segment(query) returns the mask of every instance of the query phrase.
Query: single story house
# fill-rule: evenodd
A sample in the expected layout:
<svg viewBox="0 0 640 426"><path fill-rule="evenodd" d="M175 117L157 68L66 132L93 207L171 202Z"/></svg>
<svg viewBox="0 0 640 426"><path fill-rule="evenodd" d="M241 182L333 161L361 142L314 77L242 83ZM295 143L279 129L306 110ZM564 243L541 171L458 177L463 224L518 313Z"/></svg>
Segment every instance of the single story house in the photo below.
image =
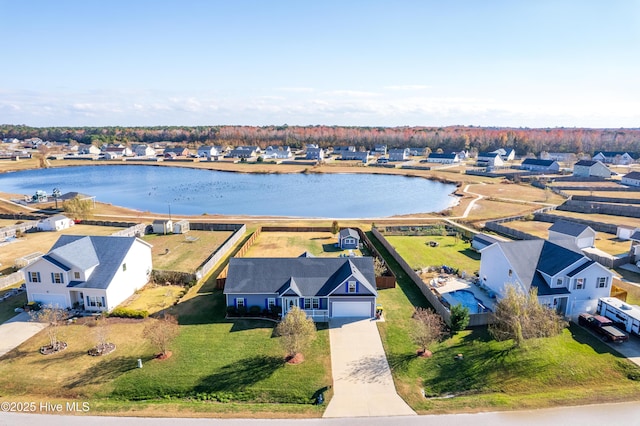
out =
<svg viewBox="0 0 640 426"><path fill-rule="evenodd" d="M175 234L182 234L187 232L190 230L189 221L187 220L180 220L173 222L172 228L172 232Z"/></svg>
<svg viewBox="0 0 640 426"><path fill-rule="evenodd" d="M575 153L548 152L541 152L539 158L545 160L554 160L560 162L566 162L575 161L576 157Z"/></svg>
<svg viewBox="0 0 640 426"><path fill-rule="evenodd" d="M162 235L169 234L173 232L173 221L170 219L157 219L152 222L153 233Z"/></svg>
<svg viewBox="0 0 640 426"><path fill-rule="evenodd" d="M357 231L353 229L349 228L345 228L340 231L338 235L338 244L341 249L355 249L359 248L360 242L360 237Z"/></svg>
<svg viewBox="0 0 640 426"><path fill-rule="evenodd" d="M103 236L84 236L62 235L48 253L22 269L25 277L28 301L65 308L76 307L91 311L110 311L148 283L152 268L151 245L135 237Z"/></svg>
<svg viewBox="0 0 640 426"><path fill-rule="evenodd" d="M560 166L558 162L554 160L544 160L531 158L527 158L521 163L520 168L522 170L537 171L554 173L560 171Z"/></svg>
<svg viewBox="0 0 640 426"><path fill-rule="evenodd" d="M604 164L600 161L596 160L582 160L575 163L573 170L573 176L584 177L591 177L610 178L612 174L610 169Z"/></svg>
<svg viewBox="0 0 640 426"><path fill-rule="evenodd" d="M460 162L460 159L457 153L431 153L427 159L428 162L437 163L448 164L452 164Z"/></svg>
<svg viewBox="0 0 640 426"><path fill-rule="evenodd" d="M409 155L412 156L423 156L427 155L428 151L428 147L410 147L409 150Z"/></svg>
<svg viewBox="0 0 640 426"><path fill-rule="evenodd" d="M317 321L327 321L332 318L346 317L363 318L372 318L375 314L376 299L377 295L372 257L344 258L304 257L294 258L230 258L224 292L227 306L248 309L252 306L270 310L279 306L284 317L292 307L296 306L305 311L307 315Z"/></svg>
<svg viewBox="0 0 640 426"><path fill-rule="evenodd" d="M170 148L166 148L165 147L164 152L166 158L166 154L170 153L175 154L176 157L185 157L189 155L190 153L189 149L185 147L174 147Z"/></svg>
<svg viewBox="0 0 640 426"><path fill-rule="evenodd" d="M259 147L255 146L241 146L235 148L231 150L227 156L231 158L245 158L245 159L257 156L261 151Z"/></svg>
<svg viewBox="0 0 640 426"><path fill-rule="evenodd" d="M636 171L635 171L628 173L621 178L621 183L625 185L636 186L640 186L640 172Z"/></svg>
<svg viewBox="0 0 640 426"><path fill-rule="evenodd" d="M410 154L409 152L409 148L393 148L388 151L389 152L388 159L390 161L404 161L408 159Z"/></svg>
<svg viewBox="0 0 640 426"><path fill-rule="evenodd" d="M356 147L354 146L334 146L332 152L336 155L340 155L344 153L345 152L356 152Z"/></svg>
<svg viewBox="0 0 640 426"><path fill-rule="evenodd" d="M479 276L482 284L499 298L504 295L506 285L511 284L521 291L527 292L536 287L540 303L553 308L560 314L575 319L582 312L595 313L599 297L609 297L613 275L610 270L586 257L577 248L573 250L561 245L541 239L519 241L499 242L491 245L481 250L481 262Z"/></svg>
<svg viewBox="0 0 640 426"><path fill-rule="evenodd" d="M58 231L69 228L74 225L74 221L66 216L59 214L43 219L38 222L37 229L41 231Z"/></svg>
<svg viewBox="0 0 640 426"><path fill-rule="evenodd" d="M503 240L496 238L493 236L483 233L479 233L474 235L471 243L471 247L477 251L479 251L488 246Z"/></svg>
<svg viewBox="0 0 640 426"><path fill-rule="evenodd" d="M504 162L501 157L498 153L480 152L477 156L476 165L479 167L496 167L503 166Z"/></svg>
<svg viewBox="0 0 640 426"><path fill-rule="evenodd" d="M634 157L631 153L620 151L600 151L595 154L591 159L600 161L604 163L608 163L618 165L628 165L634 163Z"/></svg>
<svg viewBox="0 0 640 426"><path fill-rule="evenodd" d="M554 242L559 242L568 241L574 244L581 249L595 246L596 233L590 226L576 222L564 220L559 220L552 225L548 230L548 240Z"/></svg>
<svg viewBox="0 0 640 426"><path fill-rule="evenodd" d="M313 144L309 144L306 148L306 153L305 158L309 160L314 160L321 161L324 159L325 153L323 148L318 147L318 145Z"/></svg>
<svg viewBox="0 0 640 426"><path fill-rule="evenodd" d="M100 154L101 152L100 148L96 147L95 145L85 144L79 144L78 147L78 154L85 155L89 154L96 155Z"/></svg>

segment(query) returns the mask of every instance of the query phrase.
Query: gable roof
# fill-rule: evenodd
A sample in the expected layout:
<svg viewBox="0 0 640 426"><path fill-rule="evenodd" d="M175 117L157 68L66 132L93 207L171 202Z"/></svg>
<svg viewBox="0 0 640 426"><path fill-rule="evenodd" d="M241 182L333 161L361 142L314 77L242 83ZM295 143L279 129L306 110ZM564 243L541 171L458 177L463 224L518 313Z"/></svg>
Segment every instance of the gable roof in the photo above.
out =
<svg viewBox="0 0 640 426"><path fill-rule="evenodd" d="M327 296L350 276L354 276L371 295L377 295L375 287L375 277L372 257L347 258L320 258L298 257L296 258L230 258L227 279L225 285L224 294L275 294L286 295L290 291L302 297L321 296Z"/></svg>
<svg viewBox="0 0 640 426"><path fill-rule="evenodd" d="M552 164L556 162L555 160L543 160L539 159L527 158L522 163L522 165L531 165L544 166L548 167L552 165Z"/></svg>
<svg viewBox="0 0 640 426"><path fill-rule="evenodd" d="M631 157L633 158L634 157L634 153L632 153L624 151L598 151L595 155L601 154L606 158L614 158L619 155L622 156L626 154Z"/></svg>
<svg viewBox="0 0 640 426"><path fill-rule="evenodd" d="M577 237L585 231L585 230L592 229L587 225L571 221L561 220L554 223L549 229L549 231L553 231L559 233L572 236Z"/></svg>
<svg viewBox="0 0 640 426"><path fill-rule="evenodd" d="M640 172L636 171L632 171L634 172L627 173L627 174L623 176L623 178L632 179L636 179L640 180Z"/></svg>
<svg viewBox="0 0 640 426"><path fill-rule="evenodd" d="M449 159L454 159L459 155L456 153L431 153L428 158L432 158Z"/></svg>
<svg viewBox="0 0 640 426"><path fill-rule="evenodd" d="M348 237L352 237L358 240L360 239L360 237L357 231L351 228L346 228L339 231L339 239L341 240Z"/></svg>
<svg viewBox="0 0 640 426"><path fill-rule="evenodd" d="M590 167L594 165L599 163L602 164L600 161L596 160L581 160L574 164L576 165L573 166L581 166Z"/></svg>

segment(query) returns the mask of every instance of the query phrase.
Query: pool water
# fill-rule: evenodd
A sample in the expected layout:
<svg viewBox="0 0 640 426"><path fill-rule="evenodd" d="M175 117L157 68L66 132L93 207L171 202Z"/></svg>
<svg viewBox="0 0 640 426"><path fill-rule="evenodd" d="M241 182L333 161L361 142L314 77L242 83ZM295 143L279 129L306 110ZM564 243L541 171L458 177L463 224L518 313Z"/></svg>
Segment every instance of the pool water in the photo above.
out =
<svg viewBox="0 0 640 426"><path fill-rule="evenodd" d="M472 314L487 312L490 310L484 306L480 300L476 298L472 292L465 290L457 290L449 293L445 293L441 296L452 306L461 304L469 309L469 313Z"/></svg>

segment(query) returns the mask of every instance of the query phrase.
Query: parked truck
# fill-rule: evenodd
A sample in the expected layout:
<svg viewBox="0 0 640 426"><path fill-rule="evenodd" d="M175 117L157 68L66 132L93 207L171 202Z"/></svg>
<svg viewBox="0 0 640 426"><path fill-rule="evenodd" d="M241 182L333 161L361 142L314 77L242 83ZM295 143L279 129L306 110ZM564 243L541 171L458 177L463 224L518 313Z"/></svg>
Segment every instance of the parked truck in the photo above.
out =
<svg viewBox="0 0 640 426"><path fill-rule="evenodd" d="M628 334L615 327L613 321L600 315L593 315L586 313L579 314L579 323L580 325L591 329L602 336L602 339L606 341L617 342L626 342L629 338Z"/></svg>

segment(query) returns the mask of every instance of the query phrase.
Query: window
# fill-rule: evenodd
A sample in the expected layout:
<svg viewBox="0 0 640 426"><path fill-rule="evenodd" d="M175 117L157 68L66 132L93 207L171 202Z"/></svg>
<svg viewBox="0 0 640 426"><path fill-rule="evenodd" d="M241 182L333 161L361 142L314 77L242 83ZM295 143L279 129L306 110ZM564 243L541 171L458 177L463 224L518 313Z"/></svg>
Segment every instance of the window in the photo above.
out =
<svg viewBox="0 0 640 426"><path fill-rule="evenodd" d="M29 274L29 278L30 282L32 282L36 283L41 282L40 279L40 273L38 272L30 272Z"/></svg>
<svg viewBox="0 0 640 426"><path fill-rule="evenodd" d="M60 284L64 283L63 273L52 273L52 282L56 284Z"/></svg>
<svg viewBox="0 0 640 426"><path fill-rule="evenodd" d="M267 305L269 310L271 311L276 305L276 303L275 298L268 298L267 301Z"/></svg>
<svg viewBox="0 0 640 426"><path fill-rule="evenodd" d="M579 278L574 281L574 290L580 290L585 288L585 285L586 279L582 278Z"/></svg>
<svg viewBox="0 0 640 426"><path fill-rule="evenodd" d="M356 281L349 281L348 284L348 293L356 293Z"/></svg>
<svg viewBox="0 0 640 426"><path fill-rule="evenodd" d="M562 278L558 278L556 284L559 287L563 286L563 280Z"/></svg>
<svg viewBox="0 0 640 426"><path fill-rule="evenodd" d="M76 272L78 271L74 272L74 279L80 279L80 272Z"/></svg>
<svg viewBox="0 0 640 426"><path fill-rule="evenodd" d="M127 267L126 263L123 263L122 267L122 271L125 272L126 272L127 268Z"/></svg>
<svg viewBox="0 0 640 426"><path fill-rule="evenodd" d="M318 298L305 298L304 301L304 309L319 309L320 305L319 300Z"/></svg>
<svg viewBox="0 0 640 426"><path fill-rule="evenodd" d="M235 299L236 303L236 307L238 308L245 307L245 302L244 298L237 298Z"/></svg>
<svg viewBox="0 0 640 426"><path fill-rule="evenodd" d="M100 308L104 306L104 297L96 296L87 296L87 305L90 307L96 307Z"/></svg>
<svg viewBox="0 0 640 426"><path fill-rule="evenodd" d="M513 274L513 273L512 269L509 269L508 271L508 275L510 278Z"/></svg>
<svg viewBox="0 0 640 426"><path fill-rule="evenodd" d="M597 288L606 288L607 286L607 277L599 277L598 280L597 284Z"/></svg>

